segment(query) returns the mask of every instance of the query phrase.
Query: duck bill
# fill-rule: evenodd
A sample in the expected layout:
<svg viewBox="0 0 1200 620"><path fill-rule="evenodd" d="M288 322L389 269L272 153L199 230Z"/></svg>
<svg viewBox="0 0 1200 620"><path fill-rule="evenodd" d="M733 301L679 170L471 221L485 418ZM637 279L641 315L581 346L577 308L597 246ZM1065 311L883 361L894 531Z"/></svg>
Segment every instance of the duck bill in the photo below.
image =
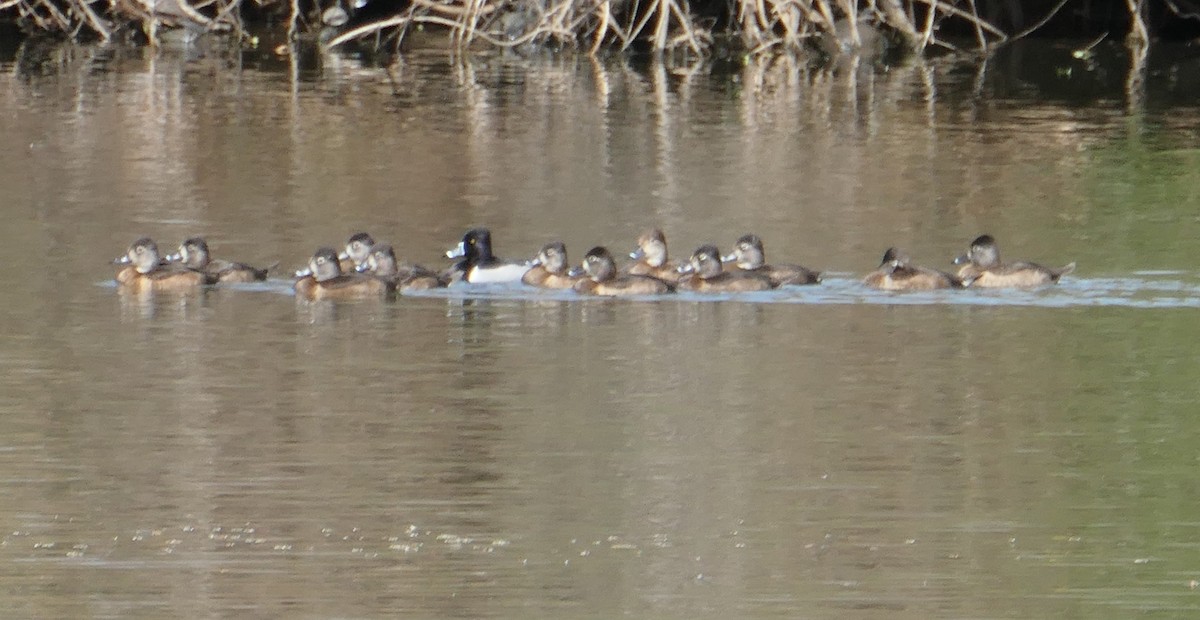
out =
<svg viewBox="0 0 1200 620"><path fill-rule="evenodd" d="M544 263L538 258L534 258L525 264L530 268L541 266Z"/></svg>
<svg viewBox="0 0 1200 620"><path fill-rule="evenodd" d="M350 259L351 258L348 252L347 251L343 251L339 253L337 257L339 261L345 261Z"/></svg>
<svg viewBox="0 0 1200 620"><path fill-rule="evenodd" d="M694 266L689 263L679 266L676 270L679 275L686 275L691 274L695 272Z"/></svg>
<svg viewBox="0 0 1200 620"><path fill-rule="evenodd" d="M641 247L637 247L629 254L629 258L630 258L636 261L641 259L645 257L645 251Z"/></svg>
<svg viewBox="0 0 1200 620"><path fill-rule="evenodd" d="M164 259L167 262L181 262L183 259L182 253L177 252L172 254L167 255Z"/></svg>
<svg viewBox="0 0 1200 620"><path fill-rule="evenodd" d="M127 265L132 263L132 259L127 255L123 255L112 260L112 264L117 265Z"/></svg>
<svg viewBox="0 0 1200 620"><path fill-rule="evenodd" d="M567 276L573 278L577 278L586 275L586 272L584 268L580 266L576 266L568 271Z"/></svg>
<svg viewBox="0 0 1200 620"><path fill-rule="evenodd" d="M953 259L953 264L958 265L963 265L968 263L971 261L967 255L962 255Z"/></svg>
<svg viewBox="0 0 1200 620"><path fill-rule="evenodd" d="M305 268L296 271L294 275L297 279L309 277L313 275L311 268Z"/></svg>
<svg viewBox="0 0 1200 620"><path fill-rule="evenodd" d="M737 259L736 253L730 253L732 254L723 255L720 259L723 264L735 263Z"/></svg>
<svg viewBox="0 0 1200 620"><path fill-rule="evenodd" d="M365 273L370 271L370 266L365 262L355 266L355 271L359 273Z"/></svg>
<svg viewBox="0 0 1200 620"><path fill-rule="evenodd" d="M464 257L466 254L466 248L464 243L460 242L458 245L451 249L446 252L446 257L451 259Z"/></svg>

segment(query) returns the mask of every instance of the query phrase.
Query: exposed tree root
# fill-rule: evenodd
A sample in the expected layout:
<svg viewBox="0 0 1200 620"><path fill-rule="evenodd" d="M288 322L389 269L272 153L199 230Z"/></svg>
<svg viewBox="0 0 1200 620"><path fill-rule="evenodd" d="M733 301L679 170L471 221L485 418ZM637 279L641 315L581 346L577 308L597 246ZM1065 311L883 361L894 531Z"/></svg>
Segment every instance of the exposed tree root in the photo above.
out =
<svg viewBox="0 0 1200 620"><path fill-rule="evenodd" d="M714 42L711 22L700 19L687 0L410 0L395 14L379 16L365 23L330 24L322 38L330 48L368 39L399 41L416 24L444 29L452 46L462 52L477 46L578 48L594 54L607 49L625 50L635 46L656 53L706 54ZM832 55L870 53L885 44L898 45L919 53L931 47L957 50L936 36L945 21L974 33L975 52L984 54L1045 24L1068 0L1061 0L1036 25L1011 36L979 15L976 0L728 0L729 15L717 21L727 25L729 33L750 55L823 49ZM185 27L199 32L243 30L242 16L252 3L258 12L274 12L286 26L289 40L302 36L302 30L321 28L321 16L332 11L346 21L345 0L0 0L0 17L13 16L27 27L71 37L90 36L109 41L122 31L142 32L153 45L164 28ZM1131 17L1130 39L1147 41L1151 39L1146 20L1146 0L1124 0Z"/></svg>

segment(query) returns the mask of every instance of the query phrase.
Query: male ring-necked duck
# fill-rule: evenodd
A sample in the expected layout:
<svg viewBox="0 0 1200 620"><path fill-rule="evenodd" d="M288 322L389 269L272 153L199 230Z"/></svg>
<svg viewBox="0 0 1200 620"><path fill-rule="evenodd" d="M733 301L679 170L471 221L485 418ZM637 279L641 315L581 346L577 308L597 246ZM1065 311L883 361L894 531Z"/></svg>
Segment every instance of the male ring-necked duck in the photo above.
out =
<svg viewBox="0 0 1200 620"><path fill-rule="evenodd" d="M241 263L222 260L214 260L210 258L209 249L205 240L200 237L193 237L184 241L179 247L178 252L165 257L168 262L181 263L192 269L205 272L215 277L217 282L226 283L236 282L241 283L265 280L268 272L273 266L260 269Z"/></svg>
<svg viewBox="0 0 1200 620"><path fill-rule="evenodd" d="M167 263L161 260L156 243L151 238L140 238L131 244L124 255L112 261L117 265L127 265L116 274L116 281L125 289L139 292L148 291L187 291L216 282L215 276L181 265Z"/></svg>
<svg viewBox="0 0 1200 620"><path fill-rule="evenodd" d="M654 277L670 283L676 282L680 275L678 271L679 265L669 259L668 250L664 234L661 229L654 228L643 233L638 237L636 247L628 256L635 261L624 269L625 274Z"/></svg>
<svg viewBox="0 0 1200 620"><path fill-rule="evenodd" d="M755 273L767 276L774 286L789 285L805 285L816 284L821 281L820 273L795 264L766 264L764 247L760 238L754 234L745 234L737 240L732 253L722 257L722 262L732 263L742 272Z"/></svg>
<svg viewBox="0 0 1200 620"><path fill-rule="evenodd" d="M912 265L908 256L899 249L893 247L887 249L879 267L864 278L864 284L881 290L900 291L928 290L964 287L963 282L957 277L944 272L924 267Z"/></svg>
<svg viewBox="0 0 1200 620"><path fill-rule="evenodd" d="M570 277L567 253L564 243L556 241L547 244L540 250L532 262L532 267L522 278L522 282L528 285L544 288L555 289L562 289L571 288L584 276Z"/></svg>
<svg viewBox="0 0 1200 620"><path fill-rule="evenodd" d="M448 258L462 258L447 271L453 280L462 279L471 283L503 283L520 281L531 266L526 262L505 261L494 257L492 249L490 231L485 228L475 228L467 231L458 245L445 253Z"/></svg>
<svg viewBox="0 0 1200 620"><path fill-rule="evenodd" d="M370 248L364 262L357 267L357 271L371 274L391 282L402 291L423 290L444 287L445 283L441 281L436 273L422 266L398 263L392 246L388 244L376 244Z"/></svg>
<svg viewBox="0 0 1200 620"><path fill-rule="evenodd" d="M723 270L720 252L715 245L704 245L697 249L692 255L687 265L681 266L679 270L682 276L678 283L679 289L700 292L713 293L726 292L759 291L774 288L769 276L755 272L738 270L729 272Z"/></svg>
<svg viewBox="0 0 1200 620"><path fill-rule="evenodd" d="M348 240L344 248L338 255L339 265L343 273L351 273L366 262L368 254L375 243L371 235L365 232L359 232L352 235Z"/></svg>
<svg viewBox="0 0 1200 620"><path fill-rule="evenodd" d="M967 254L954 258L954 264L962 265L958 271L958 276L972 287L998 288L1013 287L1025 288L1057 283L1062 276L1073 272L1076 266L1074 262L1057 269L1049 268L1030 262L1002 263L998 247L993 237L985 234L972 241Z"/></svg>
<svg viewBox="0 0 1200 620"><path fill-rule="evenodd" d="M294 288L296 295L309 300L338 300L382 297L395 289L394 284L382 278L366 274L342 274L337 253L331 248L324 247L318 250L309 261L308 268L298 271Z"/></svg>
<svg viewBox="0 0 1200 620"><path fill-rule="evenodd" d="M571 270L570 275L575 278L586 273L587 277L574 284L574 290L582 294L613 296L661 294L673 291L673 286L662 280L653 277L640 275L618 275L616 264L612 256L605 247L595 247L585 255L581 267Z"/></svg>

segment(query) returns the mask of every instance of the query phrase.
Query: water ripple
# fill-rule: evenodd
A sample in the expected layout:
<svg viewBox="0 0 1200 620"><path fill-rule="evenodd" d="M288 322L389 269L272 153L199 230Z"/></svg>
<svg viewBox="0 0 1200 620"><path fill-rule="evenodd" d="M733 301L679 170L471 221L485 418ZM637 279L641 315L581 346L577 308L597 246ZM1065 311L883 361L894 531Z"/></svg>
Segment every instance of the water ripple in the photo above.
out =
<svg viewBox="0 0 1200 620"><path fill-rule="evenodd" d="M722 294L685 293L626 297L630 301L739 302L750 303L922 305L943 304L977 306L1085 307L1104 306L1139 308L1177 308L1200 307L1200 283L1180 278L1188 274L1171 271L1141 271L1126 277L1072 278L1057 285L1029 290L997 289L978 289L907 292L880 291L866 287L851 274L839 274L827 279L819 286L787 286L771 291ZM455 285L448 288L407 293L403 296L460 299L497 299L523 301L610 301L612 298L581 296L570 290L545 290L518 284L489 284L485 285ZM273 279L265 282L222 285L225 290L293 295L291 280ZM112 281L98 283L107 287L115 287Z"/></svg>

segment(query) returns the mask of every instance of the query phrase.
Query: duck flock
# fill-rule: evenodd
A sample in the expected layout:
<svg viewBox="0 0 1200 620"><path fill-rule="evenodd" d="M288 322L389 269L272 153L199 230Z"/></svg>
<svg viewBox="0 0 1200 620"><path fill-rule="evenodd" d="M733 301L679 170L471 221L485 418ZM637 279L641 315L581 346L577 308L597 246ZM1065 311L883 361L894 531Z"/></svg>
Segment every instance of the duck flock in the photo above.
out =
<svg viewBox="0 0 1200 620"><path fill-rule="evenodd" d="M330 247L318 248L305 268L295 273L294 289L296 296L307 300L369 298L454 285L519 282L538 288L571 289L582 295L618 296L667 294L678 290L708 293L730 293L768 290L783 286L820 284L821 273L795 264L767 264L763 243L756 234L744 234L725 255L713 244L697 248L685 263L670 261L665 236L657 227L640 235L627 263L619 267L612 253L600 245L588 251L579 265L571 268L563 242L548 242L531 261L506 261L494 256L490 231L482 227L467 231L457 245L445 254L456 263L439 271L397 260L394 249L364 233L353 234L340 252ZM972 241L966 254L955 259L956 274L913 264L906 253L894 247L887 249L878 268L862 279L865 286L888 291L908 291L965 288L1030 288L1052 284L1075 269L1075 262L1055 269L1028 262L1002 262L996 241L984 234ZM190 290L223 283L263 281L276 265L262 268L212 258L204 238L195 237L185 240L175 253L163 257L151 238L138 239L113 263L121 266L115 279L122 289L138 292Z"/></svg>

